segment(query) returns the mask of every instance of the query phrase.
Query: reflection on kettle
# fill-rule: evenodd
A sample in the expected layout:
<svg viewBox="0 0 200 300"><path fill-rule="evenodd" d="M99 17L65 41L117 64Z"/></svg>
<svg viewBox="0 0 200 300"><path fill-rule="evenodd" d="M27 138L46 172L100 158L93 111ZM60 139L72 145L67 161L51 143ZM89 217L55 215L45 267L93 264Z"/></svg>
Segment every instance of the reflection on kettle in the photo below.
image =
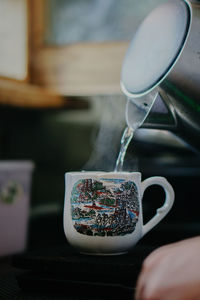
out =
<svg viewBox="0 0 200 300"><path fill-rule="evenodd" d="M172 0L164 3L155 8L145 19L139 27L131 42L123 63L121 77L121 86L123 91L128 98L126 112L126 118L129 126L133 125L135 115L144 113L145 121L142 127L159 128L164 128L172 131L194 149L200 152L200 2L196 1L176 0ZM153 113L148 114L152 109Z"/></svg>

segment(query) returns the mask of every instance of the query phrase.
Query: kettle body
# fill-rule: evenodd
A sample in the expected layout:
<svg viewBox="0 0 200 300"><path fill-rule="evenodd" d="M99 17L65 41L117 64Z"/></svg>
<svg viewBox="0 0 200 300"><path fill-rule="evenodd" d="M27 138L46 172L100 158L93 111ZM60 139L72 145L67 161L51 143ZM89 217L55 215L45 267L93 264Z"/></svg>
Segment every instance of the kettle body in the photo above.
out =
<svg viewBox="0 0 200 300"><path fill-rule="evenodd" d="M159 103L158 98L163 100L169 112L169 116L174 118L174 122L170 122L165 128L170 129L196 150L200 152L200 2L197 1L191 2L183 0L171 0L160 5L151 12L139 27L134 36L123 62L121 77L121 84L122 90L129 100L127 104L127 112L133 104L146 111L146 115ZM143 126L154 128L162 128L162 123L156 121L156 113L155 116L148 125L144 122ZM127 119L131 118L132 114L127 114Z"/></svg>

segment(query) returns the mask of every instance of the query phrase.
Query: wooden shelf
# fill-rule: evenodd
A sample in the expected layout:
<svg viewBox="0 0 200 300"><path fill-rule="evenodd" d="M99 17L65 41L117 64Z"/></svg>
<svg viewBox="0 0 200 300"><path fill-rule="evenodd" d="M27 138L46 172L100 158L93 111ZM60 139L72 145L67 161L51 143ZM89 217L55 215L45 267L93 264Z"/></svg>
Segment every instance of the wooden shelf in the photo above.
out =
<svg viewBox="0 0 200 300"><path fill-rule="evenodd" d="M70 97L66 97L58 95L53 92L42 87L36 86L23 82L14 81L12 80L0 79L0 105L17 107L26 108L43 109L52 108L66 108L70 109L81 108L88 108L88 103L86 100L78 99L73 99Z"/></svg>

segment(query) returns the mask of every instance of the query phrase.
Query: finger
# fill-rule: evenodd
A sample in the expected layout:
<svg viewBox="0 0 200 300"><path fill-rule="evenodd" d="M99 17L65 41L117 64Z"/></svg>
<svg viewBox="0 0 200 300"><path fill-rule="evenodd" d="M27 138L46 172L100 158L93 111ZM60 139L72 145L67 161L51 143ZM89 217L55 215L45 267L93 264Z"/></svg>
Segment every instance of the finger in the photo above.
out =
<svg viewBox="0 0 200 300"><path fill-rule="evenodd" d="M135 298L136 300L140 300L145 299L146 295L145 297L147 287L150 283L152 280L152 276L154 273L155 266L157 269L157 267L165 257L165 255L168 251L168 246L166 246L157 249L148 256L144 261L142 265L141 271L138 277L137 283L136 286Z"/></svg>
<svg viewBox="0 0 200 300"><path fill-rule="evenodd" d="M168 256L172 249L174 249L176 246L177 248L177 243L171 243L173 244L166 245L158 248L148 255L146 259L144 260L143 265L145 268L146 269L152 268L155 264L157 265L167 254Z"/></svg>
<svg viewBox="0 0 200 300"><path fill-rule="evenodd" d="M138 277L137 283L136 285L135 298L136 300L140 300L145 299L145 290L147 285L151 279L153 271L155 266L158 266L163 259L164 259L171 249L175 247L177 243L173 243L173 244L166 245L158 248L151 253L144 261L142 265L141 271Z"/></svg>
<svg viewBox="0 0 200 300"><path fill-rule="evenodd" d="M141 270L141 271L138 277L136 285L135 298L137 300L142 300L143 298L145 285L148 277L148 275L150 271L150 269L147 269L144 265L144 263Z"/></svg>
<svg viewBox="0 0 200 300"><path fill-rule="evenodd" d="M136 285L135 295L134 299L137 300L142 300L143 298L143 293L144 285L143 284L138 282L137 287Z"/></svg>

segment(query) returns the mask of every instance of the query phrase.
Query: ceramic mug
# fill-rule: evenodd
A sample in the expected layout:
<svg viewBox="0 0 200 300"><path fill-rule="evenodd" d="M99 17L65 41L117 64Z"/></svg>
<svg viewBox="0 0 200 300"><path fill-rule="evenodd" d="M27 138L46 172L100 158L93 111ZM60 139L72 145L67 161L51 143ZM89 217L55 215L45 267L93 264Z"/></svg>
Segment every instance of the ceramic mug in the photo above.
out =
<svg viewBox="0 0 200 300"><path fill-rule="evenodd" d="M82 253L88 254L105 255L114 255L126 253L150 230L162 220L172 207L174 200L174 192L172 187L164 177L151 177L141 182L141 173L137 172L70 172L65 174L65 193L64 216L64 230L68 242ZM144 225L143 223L142 200L145 189L152 185L159 185L165 190L165 201L162 207L158 208L153 218Z"/></svg>

